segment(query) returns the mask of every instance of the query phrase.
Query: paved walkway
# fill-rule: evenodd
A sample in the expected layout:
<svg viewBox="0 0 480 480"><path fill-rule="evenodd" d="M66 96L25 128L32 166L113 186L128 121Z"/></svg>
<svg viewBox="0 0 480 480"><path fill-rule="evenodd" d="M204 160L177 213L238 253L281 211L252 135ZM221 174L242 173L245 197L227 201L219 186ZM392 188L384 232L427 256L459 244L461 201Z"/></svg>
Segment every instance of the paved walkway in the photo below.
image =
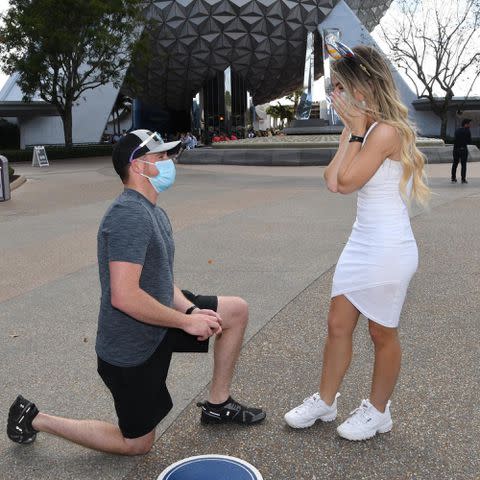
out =
<svg viewBox="0 0 480 480"><path fill-rule="evenodd" d="M393 432L367 443L350 443L336 438L333 425L317 425L306 431L290 431L282 421L283 413L317 388L332 270L350 230L355 208L353 196L330 195L322 185L322 167L289 167L179 166L176 185L160 197L173 222L176 241L176 283L203 293L239 294L250 303L251 318L235 381L235 395L240 399L265 406L269 416L263 425L248 429L236 427L207 428L200 426L194 400L204 398L211 370L211 355L175 355L169 382L176 406L160 427L154 451L142 458L122 458L92 452L44 434L31 446L16 446L0 433L0 479L155 479L168 464L194 454L217 453L239 456L257 466L266 480L315 479L480 479L479 347L480 163L469 164L470 184L449 184L449 165L430 166L431 185L436 193L430 212L416 214L412 224L420 247L420 267L410 289L401 324L404 364L392 407L395 423ZM98 222L120 186L107 159L91 159L83 161L58 161L43 169L20 165L15 169L30 179L12 194L12 200L0 205L0 379L0 431L4 431L9 404L19 391L33 400L45 411L67 416L115 420L110 396L95 373L94 344L99 295L95 251ZM368 392L372 352L364 321L356 333L354 361L342 389L339 414L343 419Z"/></svg>

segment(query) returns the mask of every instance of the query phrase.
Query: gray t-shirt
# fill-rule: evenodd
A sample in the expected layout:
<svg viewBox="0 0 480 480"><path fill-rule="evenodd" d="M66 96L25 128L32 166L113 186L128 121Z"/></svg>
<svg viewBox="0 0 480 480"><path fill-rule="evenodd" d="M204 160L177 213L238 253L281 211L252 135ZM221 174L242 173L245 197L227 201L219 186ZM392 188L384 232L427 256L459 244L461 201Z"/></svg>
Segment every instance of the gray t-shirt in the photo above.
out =
<svg viewBox="0 0 480 480"><path fill-rule="evenodd" d="M173 274L174 244L171 225L166 213L138 192L131 189L126 190L116 199L105 214L100 225L97 238L98 248L98 262L102 296L98 321L96 348L97 355L103 360L113 365L127 367L141 364L153 354L167 332L166 328L147 324L137 320L112 306L111 301L109 262L120 261L143 265L140 281L140 287L165 306L171 307L173 302L173 289L174 283Z"/></svg>

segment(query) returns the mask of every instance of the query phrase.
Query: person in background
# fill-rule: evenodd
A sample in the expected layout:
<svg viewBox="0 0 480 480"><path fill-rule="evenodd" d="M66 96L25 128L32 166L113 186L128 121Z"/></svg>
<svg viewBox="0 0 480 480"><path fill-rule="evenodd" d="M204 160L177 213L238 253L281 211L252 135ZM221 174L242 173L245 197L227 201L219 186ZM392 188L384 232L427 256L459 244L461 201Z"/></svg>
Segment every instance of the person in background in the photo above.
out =
<svg viewBox="0 0 480 480"><path fill-rule="evenodd" d="M190 132L187 132L186 136L185 137L185 149L190 150L195 148L197 144L197 140L195 136Z"/></svg>
<svg viewBox="0 0 480 480"><path fill-rule="evenodd" d="M453 160L451 174L451 183L457 183L456 173L459 161L461 164L461 180L462 184L467 184L468 182L466 178L467 170L468 148L468 144L471 144L471 130L470 132L471 123L471 119L462 119L461 128L457 128L454 135Z"/></svg>

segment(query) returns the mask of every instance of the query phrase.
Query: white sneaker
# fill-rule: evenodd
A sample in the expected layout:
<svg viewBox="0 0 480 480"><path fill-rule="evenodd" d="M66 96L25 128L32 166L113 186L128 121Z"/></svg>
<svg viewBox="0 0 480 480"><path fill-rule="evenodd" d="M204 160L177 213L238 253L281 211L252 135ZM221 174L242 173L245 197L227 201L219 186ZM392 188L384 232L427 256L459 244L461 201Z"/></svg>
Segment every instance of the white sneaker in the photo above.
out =
<svg viewBox="0 0 480 480"><path fill-rule="evenodd" d="M327 405L320 397L319 393L316 393L305 399L302 404L296 407L285 414L284 419L289 426L295 428L304 428L312 426L318 418L319 419L325 422L330 422L336 419L337 413L337 398L341 395L337 393L334 401L331 406Z"/></svg>
<svg viewBox="0 0 480 480"><path fill-rule="evenodd" d="M339 426L337 427L337 431L340 436L346 439L354 441L366 440L373 437L378 433L388 433L392 428L392 421L390 411L390 401L388 401L384 414L379 411L367 400L362 400L361 406L351 412L350 417Z"/></svg>

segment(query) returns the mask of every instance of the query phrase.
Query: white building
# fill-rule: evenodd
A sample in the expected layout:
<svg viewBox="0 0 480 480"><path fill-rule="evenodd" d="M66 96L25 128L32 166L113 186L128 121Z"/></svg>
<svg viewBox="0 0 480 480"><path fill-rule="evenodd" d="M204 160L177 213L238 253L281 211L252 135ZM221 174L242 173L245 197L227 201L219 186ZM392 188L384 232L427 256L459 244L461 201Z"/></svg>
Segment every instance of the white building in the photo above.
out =
<svg viewBox="0 0 480 480"><path fill-rule="evenodd" d="M317 0L289 1L291 7L286 14L284 0L248 0L241 4L237 2L221 2L202 15L215 18L215 22L198 22L197 0L186 0L179 4L176 15L184 15L183 23L169 13L174 2L152 2L159 25L153 36L159 51L155 53L170 52L170 60L164 61L165 55L156 55L150 66L154 73L149 96L134 101L132 116L124 114L120 130L141 127L173 132L190 129L190 113L193 97L200 98L202 130L206 131L227 130L233 126L226 121L236 117L242 125L246 125L246 102L242 100L249 91L255 103L260 105L285 94L302 85L306 37L308 31L321 31L328 27L341 28L343 42L349 45L376 43L369 33L392 0L375 0L368 2ZM29 103L22 102L22 93L17 84L17 77L13 74L0 91L0 118L15 119L20 128L21 148L31 145L64 144L64 138L62 122L55 109L36 97ZM111 113L120 89L110 84L85 92L83 97L73 109L73 143L100 143L105 132L113 134ZM392 65L403 100L410 110L411 116L423 136L438 136L441 122L416 96ZM469 103L460 117L453 106L449 126L450 136L463 117L479 118L472 110L478 109L479 99ZM231 89L229 93L232 111L228 114L223 98L216 103L215 96L220 97L225 93L223 83L227 69ZM315 50L321 52L321 35L317 35ZM317 75L321 74L322 62L317 62ZM178 25L186 22L192 28L186 29ZM480 136L475 126L472 134ZM212 71L218 72L217 77L212 78ZM251 22L249 28L245 28L245 22ZM249 15L245 17L244 9L248 9Z"/></svg>

